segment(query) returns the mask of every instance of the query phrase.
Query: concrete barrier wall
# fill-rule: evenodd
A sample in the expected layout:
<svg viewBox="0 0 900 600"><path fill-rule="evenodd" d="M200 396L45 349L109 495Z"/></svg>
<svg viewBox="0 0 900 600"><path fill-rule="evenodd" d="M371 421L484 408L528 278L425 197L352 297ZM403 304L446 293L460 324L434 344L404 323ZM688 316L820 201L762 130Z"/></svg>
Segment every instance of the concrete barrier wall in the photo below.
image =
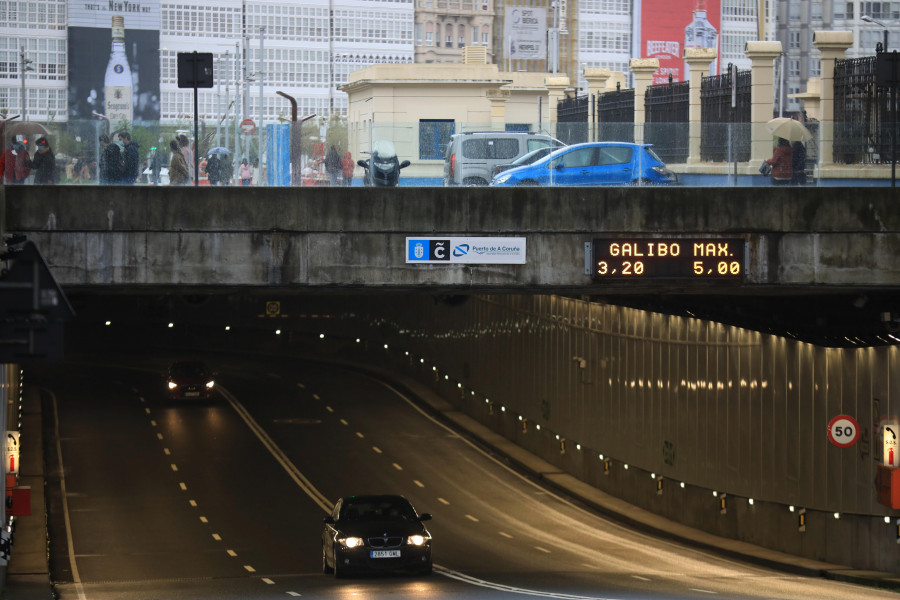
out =
<svg viewBox="0 0 900 600"><path fill-rule="evenodd" d="M5 231L24 231L38 246L61 285L69 287L282 287L415 289L446 287L485 291L519 290L588 291L597 287L585 273L585 243L600 235L638 235L674 238L693 235L742 237L748 246L745 286L751 289L875 286L900 286L900 215L890 188L867 189L864 194L841 188L400 188L392 189L320 188L4 186ZM406 265L405 236L444 236L526 236L526 265ZM604 282L605 291L662 290L671 287L667 282ZM693 281L692 287L708 287L710 283Z"/></svg>

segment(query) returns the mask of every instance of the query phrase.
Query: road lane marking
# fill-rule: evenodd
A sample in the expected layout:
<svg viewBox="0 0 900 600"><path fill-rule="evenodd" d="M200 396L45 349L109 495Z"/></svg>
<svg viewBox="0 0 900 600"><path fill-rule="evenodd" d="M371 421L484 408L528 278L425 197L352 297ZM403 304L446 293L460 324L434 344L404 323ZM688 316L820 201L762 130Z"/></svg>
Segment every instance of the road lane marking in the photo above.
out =
<svg viewBox="0 0 900 600"><path fill-rule="evenodd" d="M179 486L182 491L186 491L187 489L187 487L185 483L180 481Z"/></svg>
<svg viewBox="0 0 900 600"><path fill-rule="evenodd" d="M206 524L208 523L208 519L204 516L200 516L199 518L202 523Z"/></svg>
<svg viewBox="0 0 900 600"><path fill-rule="evenodd" d="M252 572L256 572L255 568L254 568L250 565L244 565L243 568L249 572L254 573Z"/></svg>
<svg viewBox="0 0 900 600"><path fill-rule="evenodd" d="M331 407L329 406L325 406L326 410L331 413L334 413L334 409Z"/></svg>
<svg viewBox="0 0 900 600"><path fill-rule="evenodd" d="M468 514L466 514L465 517L470 520L474 522L480 522L479 519L472 515Z"/></svg>
<svg viewBox="0 0 900 600"><path fill-rule="evenodd" d="M592 596L582 596L571 594L556 593L517 587L487 581L446 568L439 565L434 565L434 570L443 576L473 585L500 591L517 593L532 596L551 598L558 600L613 600L608 597Z"/></svg>
<svg viewBox="0 0 900 600"><path fill-rule="evenodd" d="M534 548L542 552L547 553L551 553L551 550L538 546L534 546Z"/></svg>
<svg viewBox="0 0 900 600"><path fill-rule="evenodd" d="M445 505L450 505L450 502L444 499L445 498L438 497L437 500L441 503Z"/></svg>
<svg viewBox="0 0 900 600"><path fill-rule="evenodd" d="M305 389L306 387L306 385L298 382L296 386L302 389Z"/></svg>
<svg viewBox="0 0 900 600"><path fill-rule="evenodd" d="M177 472L178 470L178 468L176 464L172 463L170 466L173 472Z"/></svg>
<svg viewBox="0 0 900 600"><path fill-rule="evenodd" d="M363 433L359 432L356 432L356 436L361 439L363 439L365 437Z"/></svg>
<svg viewBox="0 0 900 600"><path fill-rule="evenodd" d="M321 399L319 395L317 394L313 394L313 398L316 400L320 400Z"/></svg>
<svg viewBox="0 0 900 600"><path fill-rule="evenodd" d="M340 419L340 423L346 426L350 424L345 420L346 419L342 419L344 418Z"/></svg>
<svg viewBox="0 0 900 600"><path fill-rule="evenodd" d="M163 435L161 433L157 433L157 437L159 440L163 440Z"/></svg>
<svg viewBox="0 0 900 600"><path fill-rule="evenodd" d="M156 427L157 425L157 424L155 420L151 420L150 423L152 427Z"/></svg>
<svg viewBox="0 0 900 600"><path fill-rule="evenodd" d="M274 585L275 582L272 580L268 578L262 578L261 581L269 585Z"/></svg>
<svg viewBox="0 0 900 600"><path fill-rule="evenodd" d="M86 600L86 598L77 565L72 532L72 527L67 498L66 482L59 426L58 407L56 395L51 390L47 390L52 399L54 426L54 434L56 441L56 446L57 458L60 471L60 478L59 482L63 503L63 509L66 534L67 547L71 572L79 600Z"/></svg>
<svg viewBox="0 0 900 600"><path fill-rule="evenodd" d="M714 595L717 595L717 592L713 591L695 588L689 588L690 591Z"/></svg>
<svg viewBox="0 0 900 600"><path fill-rule="evenodd" d="M163 450L165 455L169 456L170 454L171 456L171 452L168 448L164 448Z"/></svg>
<svg viewBox="0 0 900 600"><path fill-rule="evenodd" d="M195 508L198 506L197 502L193 499L189 500L189 502L190 505Z"/></svg>
<svg viewBox="0 0 900 600"><path fill-rule="evenodd" d="M382 451L379 447L375 446L372 447L372 448L376 453L381 454L382 452Z"/></svg>
<svg viewBox="0 0 900 600"><path fill-rule="evenodd" d="M222 541L222 539L220 535L216 533L214 533L213 532L212 537L215 541Z"/></svg>
<svg viewBox="0 0 900 600"><path fill-rule="evenodd" d="M423 483L418 480L413 480L413 483L417 486L421 488L424 488L425 486Z"/></svg>
<svg viewBox="0 0 900 600"><path fill-rule="evenodd" d="M635 575L631 575L632 578L637 579L643 581L652 581L648 578L646 578L641 576Z"/></svg>
<svg viewBox="0 0 900 600"><path fill-rule="evenodd" d="M237 553L233 550L231 549L229 549L226 551L229 556L233 557L237 557Z"/></svg>
<svg viewBox="0 0 900 600"><path fill-rule="evenodd" d="M301 597L301 594L296 592L290 591L287 592L287 594L294 597Z"/></svg>
<svg viewBox="0 0 900 600"><path fill-rule="evenodd" d="M403 469L403 467L397 463L392 463L392 465L396 470L402 471Z"/></svg>
<svg viewBox="0 0 900 600"><path fill-rule="evenodd" d="M513 539L513 536L505 532L501 531L499 531L498 534L504 537L509 539Z"/></svg>
<svg viewBox="0 0 900 600"><path fill-rule="evenodd" d="M145 412L147 415L151 414L151 411L149 407L147 407L145 408Z"/></svg>

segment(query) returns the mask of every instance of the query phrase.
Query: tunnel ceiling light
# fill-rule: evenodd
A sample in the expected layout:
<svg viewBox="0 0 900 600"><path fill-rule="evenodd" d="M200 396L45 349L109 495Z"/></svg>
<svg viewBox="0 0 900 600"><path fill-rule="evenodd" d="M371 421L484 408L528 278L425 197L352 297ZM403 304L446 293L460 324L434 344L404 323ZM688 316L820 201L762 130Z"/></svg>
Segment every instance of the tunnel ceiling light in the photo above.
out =
<svg viewBox="0 0 900 600"><path fill-rule="evenodd" d="M276 329L275 332L276 335L280 335L281 334L281 330L280 329Z"/></svg>
<svg viewBox="0 0 900 600"><path fill-rule="evenodd" d="M384 344L384 349L389 349L389 345L388 344Z"/></svg>
<svg viewBox="0 0 900 600"><path fill-rule="evenodd" d="M361 343L361 339L360 338L356 338L356 343Z"/></svg>
<svg viewBox="0 0 900 600"><path fill-rule="evenodd" d="M320 333L319 337L320 339L324 339L325 338L325 334L324 333Z"/></svg>
<svg viewBox="0 0 900 600"><path fill-rule="evenodd" d="M834 519L840 519L840 513L838 512L833 513Z"/></svg>
<svg viewBox="0 0 900 600"><path fill-rule="evenodd" d="M750 505L754 505L754 499L752 498L748 498L748 504Z"/></svg>
<svg viewBox="0 0 900 600"><path fill-rule="evenodd" d="M169 322L168 324L168 328L172 328L174 327L174 323L173 322Z"/></svg>
<svg viewBox="0 0 900 600"><path fill-rule="evenodd" d="M597 455L600 460L604 460L604 456L602 453Z"/></svg>
<svg viewBox="0 0 900 600"><path fill-rule="evenodd" d="M231 330L231 326L230 325L226 325L225 327L225 331L229 331Z"/></svg>
<svg viewBox="0 0 900 600"><path fill-rule="evenodd" d="M105 323L106 326L110 326L111 325L111 321L109 320L108 319Z"/></svg>
<svg viewBox="0 0 900 600"><path fill-rule="evenodd" d="M680 482L680 486L683 490L685 487L685 482L681 481L683 482Z"/></svg>

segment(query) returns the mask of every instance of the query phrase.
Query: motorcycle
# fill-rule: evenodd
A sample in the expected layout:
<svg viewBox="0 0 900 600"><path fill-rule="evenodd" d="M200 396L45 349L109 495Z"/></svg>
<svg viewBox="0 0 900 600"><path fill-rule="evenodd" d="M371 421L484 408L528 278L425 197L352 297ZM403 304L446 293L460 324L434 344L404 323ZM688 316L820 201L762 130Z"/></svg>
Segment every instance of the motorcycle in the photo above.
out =
<svg viewBox="0 0 900 600"><path fill-rule="evenodd" d="M393 142L386 140L379 140L374 143L373 150L369 159L361 159L357 161L358 166L365 168L364 185L375 187L393 187L398 185L401 169L406 168L411 164L409 160L399 162Z"/></svg>

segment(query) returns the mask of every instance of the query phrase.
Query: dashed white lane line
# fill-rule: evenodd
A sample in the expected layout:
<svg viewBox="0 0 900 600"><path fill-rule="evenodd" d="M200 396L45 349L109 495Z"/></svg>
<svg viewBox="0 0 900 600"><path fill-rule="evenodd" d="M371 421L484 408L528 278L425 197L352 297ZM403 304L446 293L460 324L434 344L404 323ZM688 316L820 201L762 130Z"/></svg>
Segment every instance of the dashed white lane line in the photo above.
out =
<svg viewBox="0 0 900 600"><path fill-rule="evenodd" d="M205 516L200 516L199 518L202 523L207 524L208 524L209 521L208 520Z"/></svg>
<svg viewBox="0 0 900 600"><path fill-rule="evenodd" d="M326 410L331 413L334 413L334 409L331 407L329 406L325 406Z"/></svg>
<svg viewBox="0 0 900 600"><path fill-rule="evenodd" d="M159 440L163 440L163 436L162 433L157 433L157 437Z"/></svg>
<svg viewBox="0 0 900 600"><path fill-rule="evenodd" d="M186 491L187 489L186 483L182 482L178 484L180 485L179 486L182 491Z"/></svg>
<svg viewBox="0 0 900 600"><path fill-rule="evenodd" d="M306 388L305 384L301 383L297 383L297 387L301 389L306 389Z"/></svg>
<svg viewBox="0 0 900 600"><path fill-rule="evenodd" d="M149 415L151 412L150 408L146 407L148 408L145 408L145 414Z"/></svg>
<svg viewBox="0 0 900 600"><path fill-rule="evenodd" d="M450 502L443 498L439 497L436 499L441 503L445 505L450 505Z"/></svg>
<svg viewBox="0 0 900 600"><path fill-rule="evenodd" d="M172 471L177 472L178 470L178 468L176 464L172 463L170 466L172 470Z"/></svg>
<svg viewBox="0 0 900 600"><path fill-rule="evenodd" d="M216 533L214 533L213 532L212 537L215 541L222 541L222 539L220 535Z"/></svg>
<svg viewBox="0 0 900 600"><path fill-rule="evenodd" d="M359 432L356 432L356 436L361 439L363 439L365 437L363 433Z"/></svg>
<svg viewBox="0 0 900 600"><path fill-rule="evenodd" d="M713 591L695 588L689 588L690 591L714 595L717 595L717 592Z"/></svg>
<svg viewBox="0 0 900 600"><path fill-rule="evenodd" d="M249 572L251 573L256 572L256 569L254 568L250 565L243 565L243 568Z"/></svg>
<svg viewBox="0 0 900 600"><path fill-rule="evenodd" d="M631 575L632 578L642 581L652 581L648 578L646 578L641 576L635 575Z"/></svg>
<svg viewBox="0 0 900 600"><path fill-rule="evenodd" d="M261 581L269 585L274 585L275 582L272 580L268 578L262 578Z"/></svg>
<svg viewBox="0 0 900 600"><path fill-rule="evenodd" d="M195 508L198 506L197 502L193 499L189 500L189 502L190 505Z"/></svg>
<svg viewBox="0 0 900 600"><path fill-rule="evenodd" d="M295 597L301 597L301 594L296 592L290 591L287 592L287 596L288 595Z"/></svg>
<svg viewBox="0 0 900 600"><path fill-rule="evenodd" d="M346 426L349 425L348 421L342 418L340 421L341 424Z"/></svg>
<svg viewBox="0 0 900 600"><path fill-rule="evenodd" d="M397 463L392 463L392 466L397 470L402 471L403 469L403 467Z"/></svg>
<svg viewBox="0 0 900 600"><path fill-rule="evenodd" d="M466 514L465 517L470 520L474 522L480 522L478 518L472 515L468 514Z"/></svg>
<svg viewBox="0 0 900 600"><path fill-rule="evenodd" d="M497 533L503 537L510 539L513 539L513 536L505 532L501 531L500 531Z"/></svg>
<svg viewBox="0 0 900 600"><path fill-rule="evenodd" d="M233 557L237 557L237 553L233 550L231 549L229 549L226 551L229 556Z"/></svg>
<svg viewBox="0 0 900 600"><path fill-rule="evenodd" d="M540 551L548 554L551 553L551 550L538 546L534 546L534 548Z"/></svg>
<svg viewBox="0 0 900 600"><path fill-rule="evenodd" d="M421 488L424 488L425 486L421 481L417 480L413 480L413 483L417 486Z"/></svg>
<svg viewBox="0 0 900 600"><path fill-rule="evenodd" d="M381 455L382 451L379 447L375 446L372 447L372 450Z"/></svg>
<svg viewBox="0 0 900 600"><path fill-rule="evenodd" d="M155 420L151 420L150 423L152 427L156 427L157 425L157 424Z"/></svg>
<svg viewBox="0 0 900 600"><path fill-rule="evenodd" d="M169 456L171 453L170 449L166 448L163 449L165 455Z"/></svg>
<svg viewBox="0 0 900 600"><path fill-rule="evenodd" d="M317 394L313 394L313 398L316 400L320 400L321 399L319 395Z"/></svg>

